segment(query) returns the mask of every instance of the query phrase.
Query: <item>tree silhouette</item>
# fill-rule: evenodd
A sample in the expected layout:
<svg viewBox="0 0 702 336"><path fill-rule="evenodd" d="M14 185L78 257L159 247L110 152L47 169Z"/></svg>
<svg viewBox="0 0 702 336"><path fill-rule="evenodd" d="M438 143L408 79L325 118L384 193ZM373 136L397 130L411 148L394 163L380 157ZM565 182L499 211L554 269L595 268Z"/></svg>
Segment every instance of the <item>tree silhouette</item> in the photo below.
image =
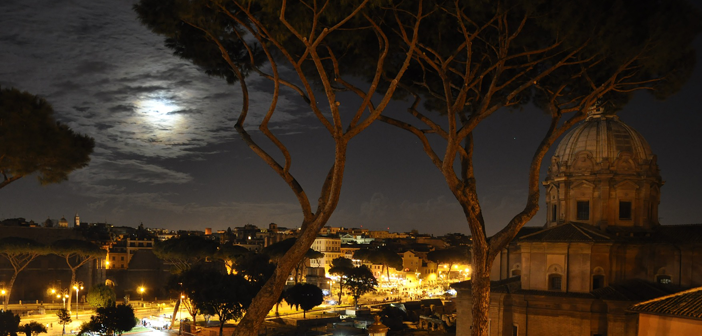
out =
<svg viewBox="0 0 702 336"><path fill-rule="evenodd" d="M91 306L97 308L102 307L106 307L116 302L116 295L112 287L108 286L104 284L98 284L90 288L86 296L86 300Z"/></svg>
<svg viewBox="0 0 702 336"><path fill-rule="evenodd" d="M105 335L119 335L134 328L137 323L133 308L129 305L119 304L121 305L116 305L112 304L111 306L96 308L96 315L91 316L90 321L83 323L80 328L79 335L83 335L89 332L96 332Z"/></svg>
<svg viewBox="0 0 702 336"><path fill-rule="evenodd" d="M13 267L14 273L5 287L6 293L4 296L4 310L7 310L11 295L14 283L19 273L23 270L37 257L48 253L47 248L43 245L33 240L20 237L8 237L0 239L0 254L7 259Z"/></svg>
<svg viewBox="0 0 702 336"><path fill-rule="evenodd" d="M0 173L3 177L0 181L0 189L21 178L36 173L39 181L42 185L61 182L66 180L72 171L88 166L94 145L93 139L85 135L75 133L68 127L54 120L52 107L46 100L26 92L22 92L14 88L0 88Z"/></svg>
<svg viewBox="0 0 702 336"><path fill-rule="evenodd" d="M19 331L23 332L28 336L36 336L41 333L47 333L47 330L45 325L41 323L34 321L30 321L29 323L22 325L19 329Z"/></svg>
<svg viewBox="0 0 702 336"><path fill-rule="evenodd" d="M219 332L220 336L223 336L223 326L227 320L238 319L243 315L249 305L256 291L254 286L240 274L226 274L210 268L197 270L193 269L184 273L187 277L192 277L193 281L187 284L187 294L189 299L200 312L218 316L220 325Z"/></svg>
<svg viewBox="0 0 702 336"><path fill-rule="evenodd" d="M17 336L17 332L19 331L19 327L20 319L19 315L14 314L11 310L2 310L0 313L0 336Z"/></svg>
<svg viewBox="0 0 702 336"><path fill-rule="evenodd" d="M303 318L306 318L306 311L310 310L322 303L324 296L322 290L317 286L310 284L297 284L285 291L285 299L291 307L295 307L295 309L302 308L303 310Z"/></svg>
<svg viewBox="0 0 702 336"><path fill-rule="evenodd" d="M228 83L238 83L243 104L234 127L246 144L280 176L297 198L303 215L301 230L296 242L278 262L276 271L258 295L235 331L235 335L257 335L259 327L283 290L287 277L308 251L321 228L325 225L338 205L344 174L349 142L376 121L388 104L411 57L415 44L410 44L409 53L403 57L393 58L393 62L404 64L376 100L370 100L377 93L382 79L380 72L363 91L366 97L357 102L340 102L336 92L344 87L343 76L354 76L357 70L347 67L353 59L344 57L352 48L330 48L331 44L339 42L341 47L350 38L364 37L363 48L376 50L375 60L364 59L363 66L380 69L389 60L387 34L380 27L381 22L366 14L369 7L376 7L377 3L367 0L359 2L333 1L321 6L309 6L305 2L245 1L212 2L201 0L142 0L134 7L141 21L154 32L166 36L166 44L176 55L192 61L210 75L225 78ZM291 170L293 155L280 139L269 129L269 123L276 113L282 86L296 93L309 108L319 125L329 134L334 150L333 159L318 193L310 198ZM249 88L246 77L251 71L270 81L272 94L269 107L258 128L278 153L271 153L253 139L246 126L249 109ZM420 20L416 20L415 27L401 29L407 36L414 36ZM293 71L279 71L284 65Z"/></svg>
<svg viewBox="0 0 702 336"><path fill-rule="evenodd" d="M65 325L72 322L71 315L69 310L64 308L62 308L58 310L56 314L59 320L59 322L62 326L62 335L66 334L65 333Z"/></svg>
<svg viewBox="0 0 702 336"><path fill-rule="evenodd" d="M106 257L106 251L91 242L83 240L71 239L64 239L55 241L49 246L50 252L59 256L65 259L67 265L71 270L71 284L76 283L76 273L78 268L95 259ZM71 305L71 295L68 295L67 306L70 311Z"/></svg>
<svg viewBox="0 0 702 336"><path fill-rule="evenodd" d="M396 253L387 248L383 247L382 248L358 250L354 253L354 259L358 259L366 261L374 264L378 264L383 266L381 273L385 270L387 279L391 278L390 277L389 272L389 268L394 268L397 270L402 270L402 258Z"/></svg>
<svg viewBox="0 0 702 336"><path fill-rule="evenodd" d="M339 297L338 301L341 305L342 299L343 289L345 285L346 278L352 271L354 267L352 260L344 257L340 257L333 260L331 266L328 273L339 276Z"/></svg>
<svg viewBox="0 0 702 336"><path fill-rule="evenodd" d="M181 235L155 244L153 250L154 254L165 262L175 267L175 273L187 270L193 265L210 257L214 257L217 253L219 245L216 241L210 240L200 236L192 235Z"/></svg>
<svg viewBox="0 0 702 336"><path fill-rule="evenodd" d="M346 278L344 285L350 291L352 296L354 299L354 306L358 309L358 299L364 294L374 291L377 286L377 280L370 269L367 266L363 265L362 266L353 268Z"/></svg>
<svg viewBox="0 0 702 336"><path fill-rule="evenodd" d="M227 270L230 274L234 271L237 263L244 257L250 253L250 251L244 247L238 245L234 245L230 243L226 243L221 245L217 248L217 252L215 254L215 258L222 260Z"/></svg>
<svg viewBox="0 0 702 336"><path fill-rule="evenodd" d="M209 257L214 257L218 251L218 243L200 236L192 235L181 235L155 244L153 250L154 254L160 259L164 260L165 263L174 267L171 271L175 273L181 273L190 269L191 266L203 261ZM177 300L175 305L170 326L171 329L175 323L177 313L180 308L181 301Z"/></svg>

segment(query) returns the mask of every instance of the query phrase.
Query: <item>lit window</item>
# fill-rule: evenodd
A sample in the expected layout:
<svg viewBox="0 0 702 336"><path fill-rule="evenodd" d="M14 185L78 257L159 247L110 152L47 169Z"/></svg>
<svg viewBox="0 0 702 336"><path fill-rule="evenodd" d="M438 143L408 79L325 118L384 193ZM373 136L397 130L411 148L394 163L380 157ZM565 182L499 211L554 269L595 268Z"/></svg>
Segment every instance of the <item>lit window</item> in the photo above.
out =
<svg viewBox="0 0 702 336"><path fill-rule="evenodd" d="M671 276L667 275L658 275L657 277L657 281L658 283L667 285L672 284L672 280Z"/></svg>
<svg viewBox="0 0 702 336"><path fill-rule="evenodd" d="M632 219L632 204L633 203L629 202L620 201L619 204L619 219L628 220Z"/></svg>
<svg viewBox="0 0 702 336"><path fill-rule="evenodd" d="M577 201L577 210L576 214L577 216L577 220L589 220L589 210L590 212L589 205L589 201Z"/></svg>

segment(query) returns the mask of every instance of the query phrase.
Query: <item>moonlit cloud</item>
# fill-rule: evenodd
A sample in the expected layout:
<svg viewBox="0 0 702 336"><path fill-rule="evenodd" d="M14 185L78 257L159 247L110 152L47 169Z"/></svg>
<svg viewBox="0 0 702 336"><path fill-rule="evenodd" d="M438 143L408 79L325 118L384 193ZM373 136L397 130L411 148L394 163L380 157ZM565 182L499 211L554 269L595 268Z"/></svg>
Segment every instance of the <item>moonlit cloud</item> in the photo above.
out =
<svg viewBox="0 0 702 336"><path fill-rule="evenodd" d="M47 0L11 0L0 3L0 63L13 65L0 68L0 84L19 88L44 97L53 105L59 119L78 132L90 135L96 142L96 149L89 167L71 174L73 188L96 199L90 207L104 207L110 204L143 202L159 209L184 208L168 201L161 195L137 192L121 183L126 181L153 185L190 183L193 179L188 173L164 166L161 160L182 158L198 162L214 152L205 148L210 144L234 137L233 122L240 111L241 99L238 85L228 86L223 80L209 77L187 61L175 57L163 45L163 38L152 33L140 24L131 8L132 2L92 1L74 2ZM252 91L248 125L261 121L271 99L267 90ZM288 123L302 116L289 114L300 106L282 95L273 123ZM248 80L252 87L264 87L269 84L265 79L253 77ZM109 194L118 189L121 195ZM289 129L291 124L279 127Z"/></svg>

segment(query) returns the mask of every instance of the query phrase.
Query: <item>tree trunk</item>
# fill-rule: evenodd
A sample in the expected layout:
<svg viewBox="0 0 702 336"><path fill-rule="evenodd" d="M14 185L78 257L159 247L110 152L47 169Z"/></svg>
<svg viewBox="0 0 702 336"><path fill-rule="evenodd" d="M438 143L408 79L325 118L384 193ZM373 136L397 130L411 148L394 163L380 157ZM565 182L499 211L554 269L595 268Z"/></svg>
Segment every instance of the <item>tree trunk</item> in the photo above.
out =
<svg viewBox="0 0 702 336"><path fill-rule="evenodd" d="M4 311L8 311L8 306L14 283L16 279L18 273L16 271L11 278L6 288L6 293L4 297Z"/></svg>
<svg viewBox="0 0 702 336"><path fill-rule="evenodd" d="M225 323L226 322L222 320L224 319L220 316L219 319L220 317L220 325L219 332L219 336L223 336L223 327Z"/></svg>
<svg viewBox="0 0 702 336"><path fill-rule="evenodd" d="M172 315L172 318L171 323L169 326L169 330L172 330L173 326L175 322L177 313L180 305L181 299L180 299L178 300L177 300L174 307L174 311Z"/></svg>
<svg viewBox="0 0 702 336"><path fill-rule="evenodd" d="M71 312L72 295L71 295L74 291L72 287L73 285L76 281L76 268L70 267L70 263L68 263L68 256L65 258L67 259L67 263L72 272L71 276L71 280L68 287L67 309ZM77 313L77 308L76 311Z"/></svg>
<svg viewBox="0 0 702 336"><path fill-rule="evenodd" d="M338 304L341 305L342 300L343 288L343 284L341 276L340 275L339 284L340 288L339 289L339 297Z"/></svg>
<svg viewBox="0 0 702 336"><path fill-rule="evenodd" d="M490 301L490 267L487 265L492 263L485 260L477 260L476 257L474 269L471 279L472 311L472 336L488 336L488 317ZM486 257L486 255L482 253L478 253L477 256Z"/></svg>
<svg viewBox="0 0 702 336"><path fill-rule="evenodd" d="M296 243L290 249L279 261L273 274L256 295L251 305L235 330L233 335L238 336L257 336L259 327L263 322L268 313L276 303L285 285L286 280L299 261L309 249L321 228L327 222L330 215L321 214L312 222L301 225L306 228L298 238Z"/></svg>

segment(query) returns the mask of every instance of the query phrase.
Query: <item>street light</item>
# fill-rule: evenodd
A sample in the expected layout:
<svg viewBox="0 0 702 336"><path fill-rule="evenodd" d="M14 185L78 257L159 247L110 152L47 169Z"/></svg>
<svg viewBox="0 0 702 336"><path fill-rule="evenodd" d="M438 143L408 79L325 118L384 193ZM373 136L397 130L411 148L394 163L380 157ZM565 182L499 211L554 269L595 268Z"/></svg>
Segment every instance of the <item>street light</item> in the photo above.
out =
<svg viewBox="0 0 702 336"><path fill-rule="evenodd" d="M63 303L63 308L66 309L66 300L69 296L68 291L68 289L63 289L62 288L61 293L57 293L56 296L57 299L62 299ZM52 289L52 294L58 292L54 289Z"/></svg>
<svg viewBox="0 0 702 336"><path fill-rule="evenodd" d="M138 289L141 295L141 301L143 301L143 297L145 290L146 289L142 286L141 285Z"/></svg>
<svg viewBox="0 0 702 336"><path fill-rule="evenodd" d="M78 282L74 282L72 287L76 292L76 320L78 320L78 308L79 294L79 290L82 290L83 288L83 282L79 281Z"/></svg>

